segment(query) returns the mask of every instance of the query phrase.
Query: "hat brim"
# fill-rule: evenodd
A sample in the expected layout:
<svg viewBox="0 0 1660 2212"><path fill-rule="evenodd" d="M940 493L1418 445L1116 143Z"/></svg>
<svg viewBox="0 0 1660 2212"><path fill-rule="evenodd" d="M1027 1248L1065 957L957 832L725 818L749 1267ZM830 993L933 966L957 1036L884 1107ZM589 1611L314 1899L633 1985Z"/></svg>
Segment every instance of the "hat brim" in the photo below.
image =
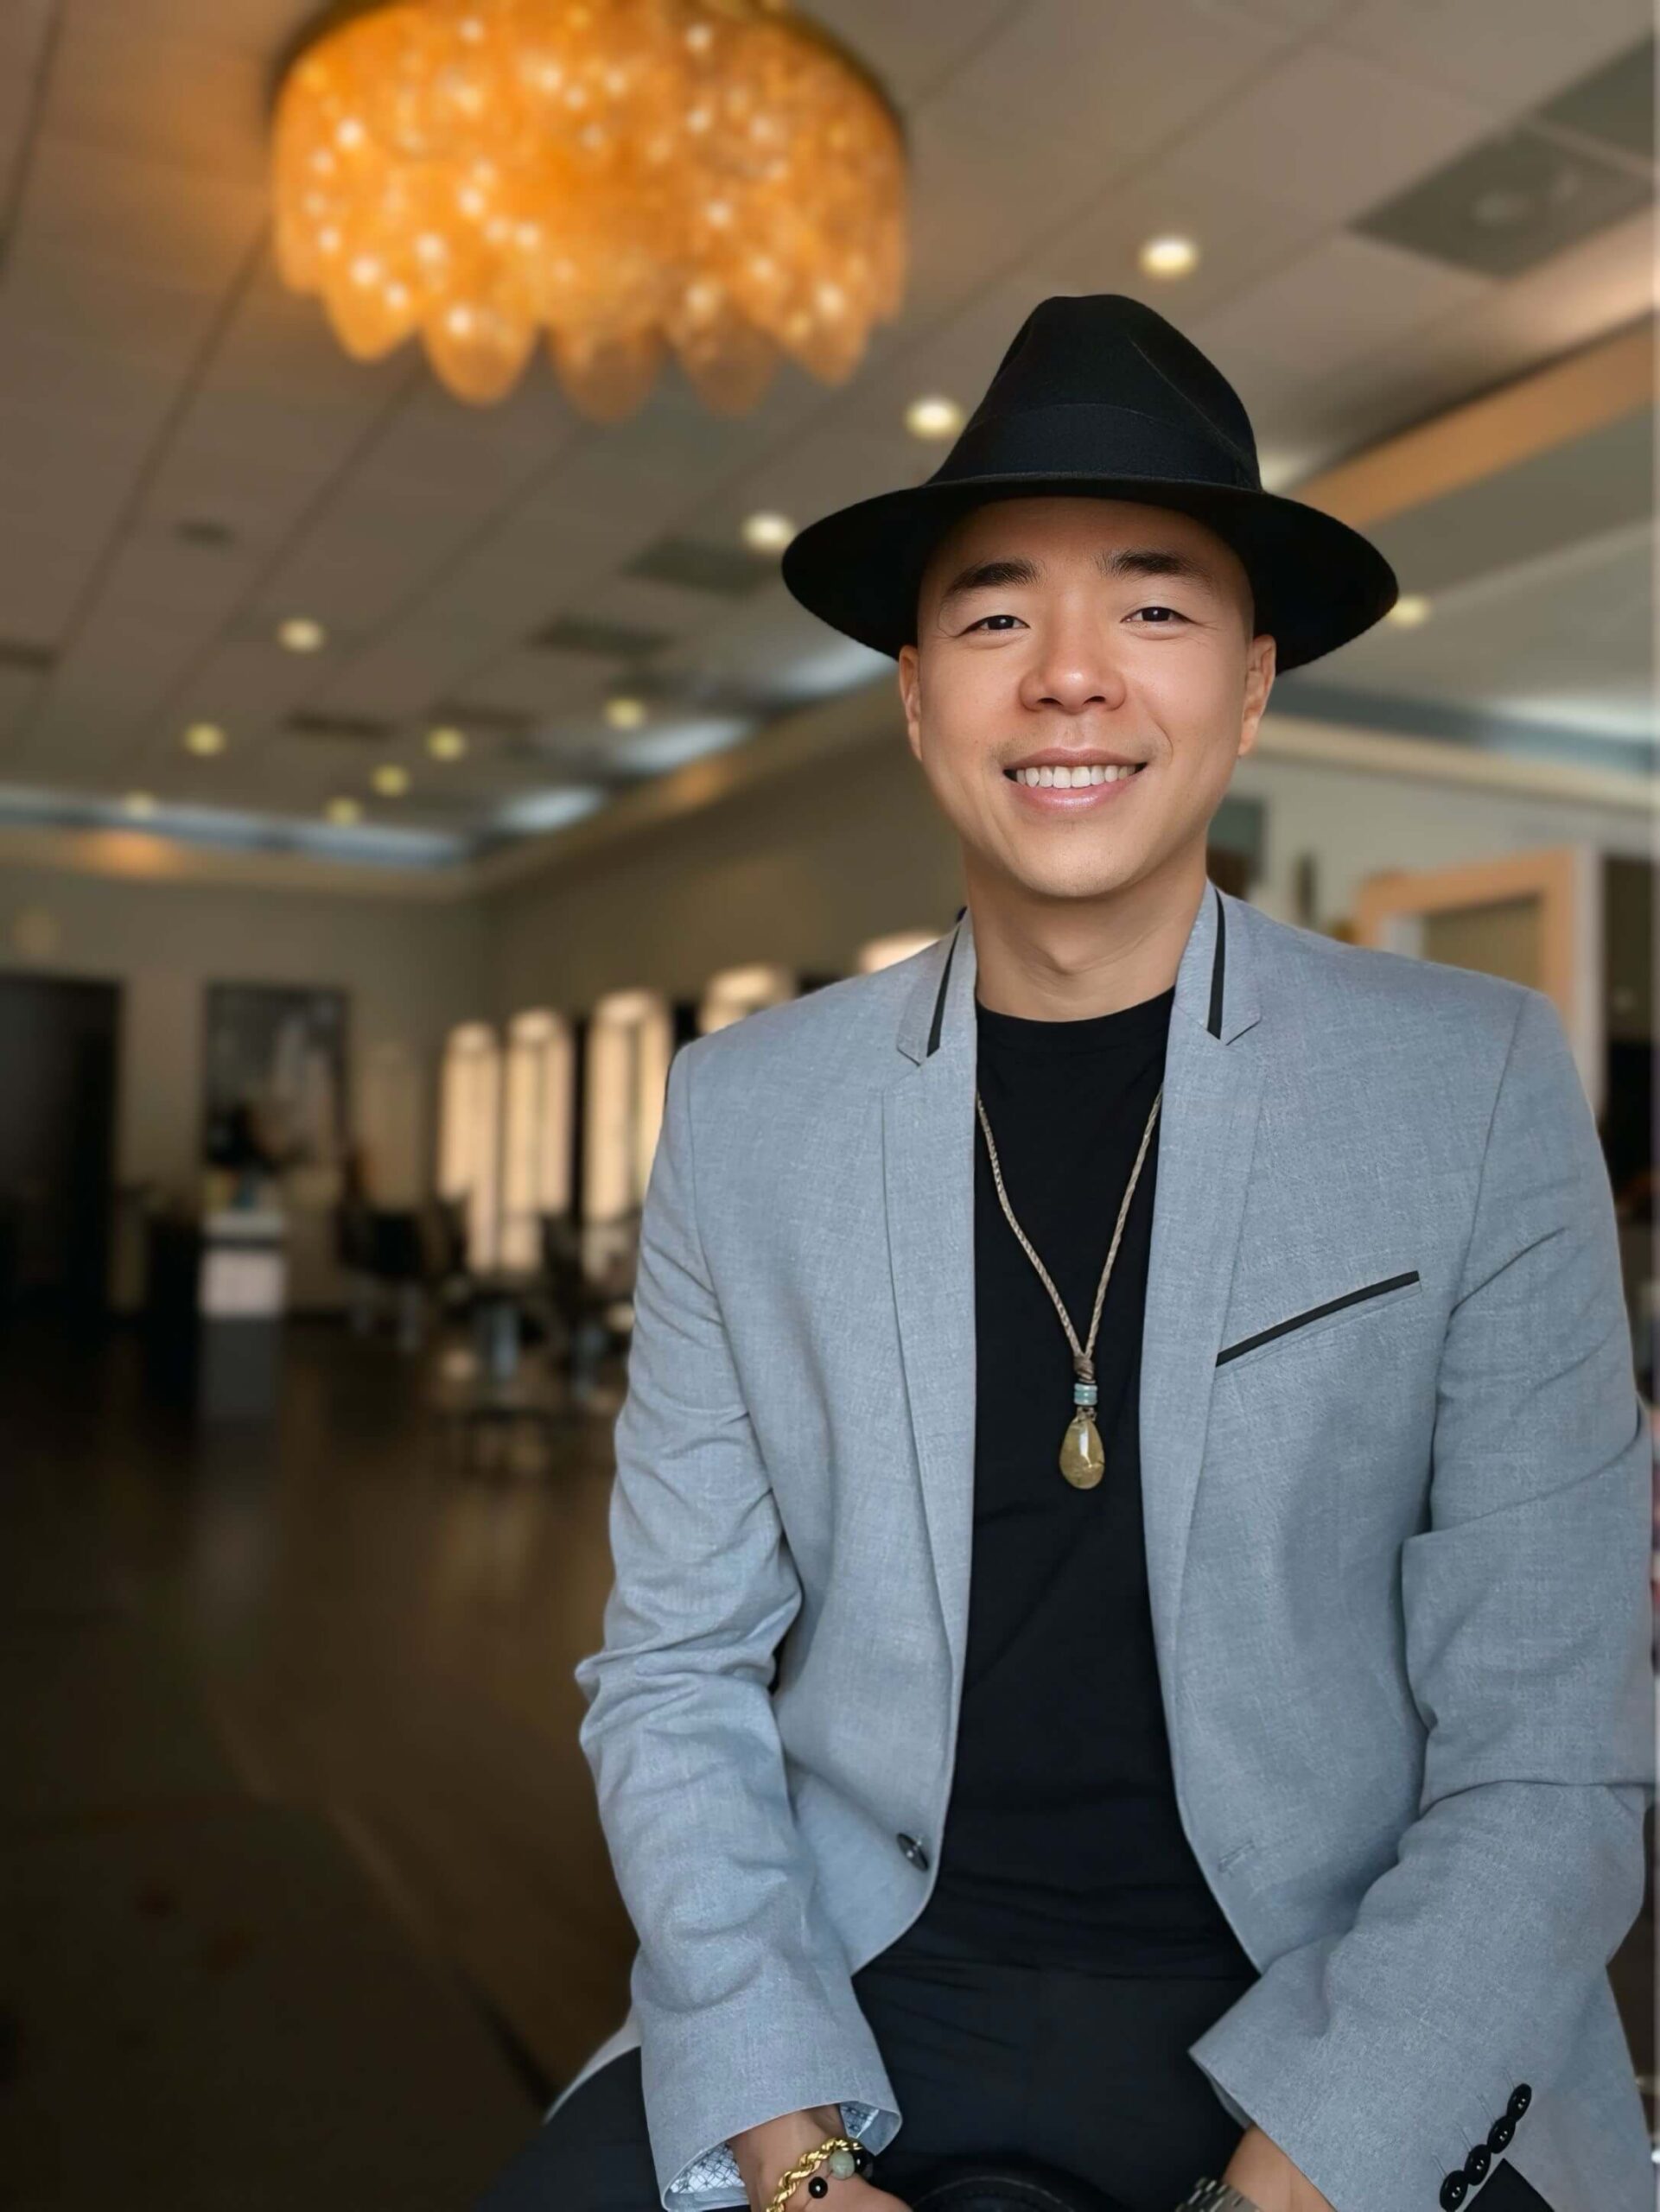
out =
<svg viewBox="0 0 1660 2212"><path fill-rule="evenodd" d="M894 658L915 639L918 588L931 547L952 520L980 505L1010 498L1058 495L1115 499L1171 507L1207 524L1237 551L1250 581L1256 601L1256 631L1275 636L1276 673L1308 664L1364 632L1390 611L1399 594L1396 573L1377 548L1352 528L1306 503L1266 491L1128 475L1086 476L1071 473L989 475L972 480L932 480L857 502L805 527L785 550L782 578L797 601L842 633Z"/></svg>

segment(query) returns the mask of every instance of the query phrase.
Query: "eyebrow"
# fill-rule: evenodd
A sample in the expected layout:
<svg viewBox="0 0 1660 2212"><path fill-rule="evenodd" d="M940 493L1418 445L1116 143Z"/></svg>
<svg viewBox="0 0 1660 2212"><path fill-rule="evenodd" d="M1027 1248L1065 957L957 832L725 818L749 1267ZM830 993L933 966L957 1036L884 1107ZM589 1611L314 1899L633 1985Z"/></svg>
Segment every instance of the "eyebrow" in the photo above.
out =
<svg viewBox="0 0 1660 2212"><path fill-rule="evenodd" d="M1095 565L1110 581L1124 576L1173 577L1194 582L1216 592L1221 588L1212 569L1193 556L1166 548L1134 548L1097 552ZM941 615L954 601L978 591L1039 584L1044 575L1041 565L1027 556L1010 556L976 561L960 570L945 588L938 606Z"/></svg>

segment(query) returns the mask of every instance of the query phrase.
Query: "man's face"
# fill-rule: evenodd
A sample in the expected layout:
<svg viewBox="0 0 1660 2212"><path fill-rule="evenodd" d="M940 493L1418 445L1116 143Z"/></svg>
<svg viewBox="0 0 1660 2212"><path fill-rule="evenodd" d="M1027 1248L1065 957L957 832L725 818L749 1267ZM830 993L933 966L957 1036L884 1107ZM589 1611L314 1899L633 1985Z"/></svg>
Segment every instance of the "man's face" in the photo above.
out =
<svg viewBox="0 0 1660 2212"><path fill-rule="evenodd" d="M1237 760L1251 748L1274 675L1275 640L1252 634L1250 589L1239 557L1208 526L1171 509L1116 499L1044 496L991 502L957 519L932 549L920 583L917 643L901 650L899 678L910 746L964 847L970 875L989 869L1043 897L1086 899L1128 887L1203 842ZM1011 770L1063 755L1071 772L1111 758L1140 765L1129 779L1033 787Z"/></svg>

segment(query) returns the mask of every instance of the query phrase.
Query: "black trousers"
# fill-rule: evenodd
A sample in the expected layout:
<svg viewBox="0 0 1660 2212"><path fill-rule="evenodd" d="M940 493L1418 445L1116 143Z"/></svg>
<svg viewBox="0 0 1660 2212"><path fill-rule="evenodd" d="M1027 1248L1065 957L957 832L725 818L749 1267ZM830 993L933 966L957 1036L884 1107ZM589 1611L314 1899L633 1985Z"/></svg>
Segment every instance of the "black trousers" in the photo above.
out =
<svg viewBox="0 0 1660 2212"><path fill-rule="evenodd" d="M1169 2212L1200 2172L1220 2173L1241 2133L1185 2049L1250 1986L1245 1980L1135 1979L957 1960L912 1942L873 1960L854 1977L854 1988L889 2072L904 2121L891 2149L877 2155L873 2182L901 2198L939 2158L1020 2153L1096 2179L1134 2212ZM476 2212L652 2212L658 2202L634 2050L608 2063L569 2098L480 2200Z"/></svg>
<svg viewBox="0 0 1660 2212"><path fill-rule="evenodd" d="M904 2118L899 2136L875 2160L875 2185L905 2200L941 2158L1024 2155L1093 2180L1134 2212L1171 2212L1200 2173L1220 2175L1241 2134L1186 2049L1250 1986L1251 1980L1132 1979L1044 1967L985 1964L939 1955L925 1942L906 1940L855 1974L853 1985L888 2070ZM571 2095L480 2199L474 2212L654 2212L660 2202L646 2130L637 2049L610 2061ZM1544 2199L1502 2158L1466 2201L1469 2211L1551 2212Z"/></svg>

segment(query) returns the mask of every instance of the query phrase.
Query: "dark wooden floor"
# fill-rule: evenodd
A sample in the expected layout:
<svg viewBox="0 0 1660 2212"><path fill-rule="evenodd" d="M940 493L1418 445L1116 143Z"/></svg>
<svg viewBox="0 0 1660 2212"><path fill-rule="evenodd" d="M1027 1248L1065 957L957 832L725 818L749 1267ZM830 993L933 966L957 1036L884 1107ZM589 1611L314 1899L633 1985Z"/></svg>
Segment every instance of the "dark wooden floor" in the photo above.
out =
<svg viewBox="0 0 1660 2212"><path fill-rule="evenodd" d="M622 2015L632 1936L614 1891L576 1734L576 1657L596 1643L608 1567L604 1532L608 1423L568 1437L557 1469L462 1472L424 1407L425 1379L387 1343L303 1325L293 1331L280 1421L202 1433L148 1392L136 1335L77 1352L48 1332L0 1341L0 2201L35 2212L121 2201L137 2212L279 2212L465 2207L532 2130L549 2093Z"/></svg>
<svg viewBox="0 0 1660 2212"><path fill-rule="evenodd" d="M371 2202L463 2208L529 2131L546 2097L623 2015L632 1936L614 1890L576 1732L582 1707L571 1669L598 1641L606 1586L611 1409L486 1471L459 1464L429 1405L429 1373L384 1341L319 1325L292 1330L280 1419L203 1433L146 1390L138 1338L121 1332L80 1353L48 1334L0 1339L0 1845L11 1912L0 1958L0 2063L20 2094L0 2101L0 2171L22 2178L25 2212L122 2201L134 2212L264 2212ZM1653 1891L1614 1967L1637 2065L1652 2084Z"/></svg>

